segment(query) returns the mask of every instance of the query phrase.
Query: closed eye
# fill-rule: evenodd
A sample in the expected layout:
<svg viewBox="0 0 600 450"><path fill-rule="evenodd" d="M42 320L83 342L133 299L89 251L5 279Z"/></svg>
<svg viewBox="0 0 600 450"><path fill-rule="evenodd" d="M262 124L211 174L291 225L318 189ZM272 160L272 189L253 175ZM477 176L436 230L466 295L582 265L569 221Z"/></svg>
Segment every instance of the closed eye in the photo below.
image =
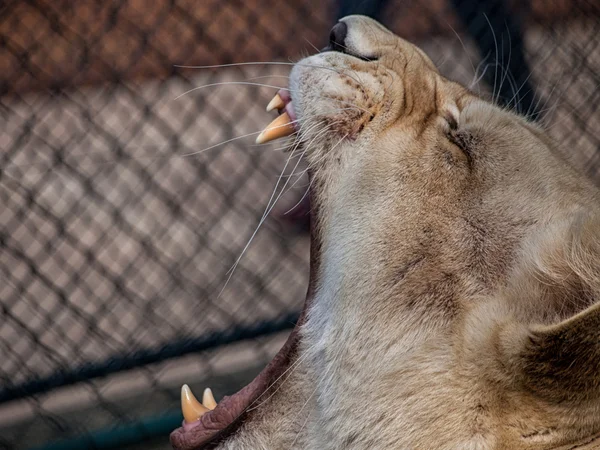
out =
<svg viewBox="0 0 600 450"><path fill-rule="evenodd" d="M335 51L354 57L367 62L377 61L379 57L375 56L362 55L352 51L345 47L336 44L335 48L332 44L322 50L325 51Z"/></svg>
<svg viewBox="0 0 600 450"><path fill-rule="evenodd" d="M454 129L450 128L446 134L447 139L454 145L463 152L467 159L469 167L472 167L474 161L473 152L473 144L471 135L468 132L462 131L457 128Z"/></svg>
<svg viewBox="0 0 600 450"><path fill-rule="evenodd" d="M461 150L465 155L468 161L469 166L471 167L473 162L473 154L472 150L473 144L471 135L467 132L460 130L458 120L458 110L453 112L449 111L443 116L446 123L446 137L450 142Z"/></svg>

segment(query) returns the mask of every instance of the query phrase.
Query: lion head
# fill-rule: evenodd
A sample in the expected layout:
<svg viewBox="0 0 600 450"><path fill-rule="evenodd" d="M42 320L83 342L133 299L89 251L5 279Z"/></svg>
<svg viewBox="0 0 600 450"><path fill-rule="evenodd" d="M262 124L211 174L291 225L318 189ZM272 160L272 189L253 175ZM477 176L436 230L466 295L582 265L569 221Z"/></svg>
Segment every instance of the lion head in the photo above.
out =
<svg viewBox="0 0 600 450"><path fill-rule="evenodd" d="M291 119L298 134L294 145L310 165L313 225L312 273L306 310L288 344L256 381L172 436L176 448L193 448L210 443L224 448L405 449L521 449L594 448L600 425L600 219L598 189L562 159L560 151L539 126L442 76L425 53L369 18L350 15L333 28L330 48L296 63L290 75L289 93L282 93L278 107Z"/></svg>

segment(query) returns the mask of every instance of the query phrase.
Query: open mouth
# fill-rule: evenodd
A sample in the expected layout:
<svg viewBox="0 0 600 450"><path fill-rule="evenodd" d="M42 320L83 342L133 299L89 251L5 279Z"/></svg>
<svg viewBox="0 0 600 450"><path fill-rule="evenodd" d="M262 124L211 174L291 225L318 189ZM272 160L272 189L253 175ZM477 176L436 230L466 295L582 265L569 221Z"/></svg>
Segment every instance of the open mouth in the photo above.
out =
<svg viewBox="0 0 600 450"><path fill-rule="evenodd" d="M218 404L215 400L210 389L205 390L201 403L196 399L187 385L182 388L182 410L184 417L184 424L170 434L171 444L177 450L195 450L211 448L235 432L248 417L252 406L257 402L268 398L284 380L284 375L297 358L300 336L299 329L304 322L313 297L317 271L320 242L311 225L311 248L309 285L304 306L299 319L285 344L271 361L252 382L233 395L224 397ZM257 143L263 143L295 133L297 129L297 122L290 95L287 90L281 90L268 105L267 110L278 110L280 114L257 138ZM316 214L316 208L311 208L311 216ZM311 223L315 223L312 216Z"/></svg>

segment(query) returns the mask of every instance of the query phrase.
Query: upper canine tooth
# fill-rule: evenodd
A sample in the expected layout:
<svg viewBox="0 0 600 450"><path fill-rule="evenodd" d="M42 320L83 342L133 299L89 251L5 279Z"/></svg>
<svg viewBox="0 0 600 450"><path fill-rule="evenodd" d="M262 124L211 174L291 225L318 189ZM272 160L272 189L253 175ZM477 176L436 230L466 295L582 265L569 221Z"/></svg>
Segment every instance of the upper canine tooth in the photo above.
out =
<svg viewBox="0 0 600 450"><path fill-rule="evenodd" d="M256 144L260 144L265 143L278 138L290 135L295 132L295 130L290 117L287 112L284 112L269 124L259 135L256 140Z"/></svg>
<svg viewBox="0 0 600 450"><path fill-rule="evenodd" d="M210 410L203 405L196 399L191 390L187 384L182 386L181 393L181 404L183 416L186 423L192 423L196 421L202 417L202 416Z"/></svg>
<svg viewBox="0 0 600 450"><path fill-rule="evenodd" d="M202 404L206 407L211 410L214 410L217 405L217 403L212 392L210 388L206 388L203 393L203 395Z"/></svg>
<svg viewBox="0 0 600 450"><path fill-rule="evenodd" d="M279 94L276 94L266 107L266 111L269 112L275 109L282 109L285 105L284 101L281 98Z"/></svg>

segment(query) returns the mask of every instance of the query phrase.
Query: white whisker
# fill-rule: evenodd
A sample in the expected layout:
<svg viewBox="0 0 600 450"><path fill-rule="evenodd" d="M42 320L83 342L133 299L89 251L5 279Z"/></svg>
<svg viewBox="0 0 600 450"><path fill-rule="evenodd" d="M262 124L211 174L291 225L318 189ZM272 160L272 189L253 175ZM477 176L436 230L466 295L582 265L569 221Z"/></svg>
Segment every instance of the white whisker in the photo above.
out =
<svg viewBox="0 0 600 450"><path fill-rule="evenodd" d="M261 75L263 76L258 76L247 78L243 81L250 81L262 79L279 78L289 79L290 77L287 75Z"/></svg>
<svg viewBox="0 0 600 450"><path fill-rule="evenodd" d="M234 63L217 65L197 66L174 65L174 67L186 69L210 69L219 68L240 66L255 65L278 65L297 66L302 67L317 68L331 71L339 74L348 76L358 83L362 85L362 82L350 76L350 75L330 66L325 66L310 64L302 63L286 62L268 61L266 62L252 62Z"/></svg>
<svg viewBox="0 0 600 450"><path fill-rule="evenodd" d="M313 44L308 39L304 37L303 39L314 49L318 52L316 53L321 53L321 51Z"/></svg>
<svg viewBox="0 0 600 450"><path fill-rule="evenodd" d="M235 262L228 272L228 276L223 287L220 292L217 298L221 296L228 284L239 263L255 237L264 221L275 205L281 196L284 190L289 182L289 177L286 181L279 194L276 199L271 202L276 191L281 178L281 176L276 185L270 200L264 213L256 228L252 234L248 242L243 249L240 255ZM301 158L300 158L292 170L292 173L296 168L300 164ZM307 150L308 149L303 149L302 156ZM288 160L289 161L293 152L293 150ZM284 171L287 166L287 162L284 169ZM313 126L317 126L317 124Z"/></svg>
<svg viewBox="0 0 600 450"><path fill-rule="evenodd" d="M483 13L484 17L486 20L492 32L495 48L495 58L496 60L495 65L494 80L494 84L492 92L492 101L497 104L497 100L494 100L494 96L496 95L496 87L498 75L497 72L499 60L498 62L498 43L496 37L495 32L491 23L487 15L488 14Z"/></svg>
<svg viewBox="0 0 600 450"><path fill-rule="evenodd" d="M309 356L308 352L300 357L292 364L263 391L257 398L244 409L244 412L249 412L258 408L275 395L278 391L292 375L294 370L299 366L301 362ZM289 372L291 372L273 392L266 398L261 402L258 405L254 406L259 400L263 396L283 377Z"/></svg>
<svg viewBox="0 0 600 450"><path fill-rule="evenodd" d="M474 73L476 74L476 70L473 63L471 56L470 56L466 47L463 41L460 36L451 24L446 20L446 23L448 26L453 32L457 38L469 60L469 62Z"/></svg>
<svg viewBox="0 0 600 450"><path fill-rule="evenodd" d="M192 92L196 91L210 87L222 86L227 85L239 85L252 86L272 88L274 89L291 91L290 89L280 86L252 82L242 81L232 81L230 82L226 82L212 83L205 85L195 87L175 97L173 100L177 100L186 95Z"/></svg>
<svg viewBox="0 0 600 450"><path fill-rule="evenodd" d="M284 211L283 215L287 215L288 214L299 205L301 204L308 194L312 185L313 180L312 179L309 183L305 192L298 202L295 204L285 212ZM305 172L306 174L306 170L300 174L300 176L304 175Z"/></svg>
<svg viewBox="0 0 600 450"><path fill-rule="evenodd" d="M485 75L489 66L490 65L485 65L481 75L478 76L478 73L482 65L486 63L488 56L489 58L489 53L485 58L481 60L477 67L475 71L474 78L474 80L470 83L469 88L472 89L476 86L478 87L478 91L480 94L481 90L479 84Z"/></svg>
<svg viewBox="0 0 600 450"><path fill-rule="evenodd" d="M315 161L310 165L309 169L314 167L316 165L323 161L327 156L331 154L332 151L346 139L349 135L349 133L347 133L327 152L322 155L319 159Z"/></svg>
<svg viewBox="0 0 600 450"><path fill-rule="evenodd" d="M203 149L185 154L179 155L175 155L181 157L187 157L192 156L203 153L209 150L213 149L217 147L237 140L254 135L260 134L263 130L258 131L250 133L240 136L235 137ZM292 121L273 128L285 127L291 124L297 123L299 121L298 120Z"/></svg>
<svg viewBox="0 0 600 450"><path fill-rule="evenodd" d="M295 417L299 417L302 412L312 398L316 392L318 388L318 383L315 388L308 397L298 412ZM306 419L297 434L294 440L290 446L290 450L292 450L306 424L308 421L310 417L310 413L308 413Z"/></svg>

